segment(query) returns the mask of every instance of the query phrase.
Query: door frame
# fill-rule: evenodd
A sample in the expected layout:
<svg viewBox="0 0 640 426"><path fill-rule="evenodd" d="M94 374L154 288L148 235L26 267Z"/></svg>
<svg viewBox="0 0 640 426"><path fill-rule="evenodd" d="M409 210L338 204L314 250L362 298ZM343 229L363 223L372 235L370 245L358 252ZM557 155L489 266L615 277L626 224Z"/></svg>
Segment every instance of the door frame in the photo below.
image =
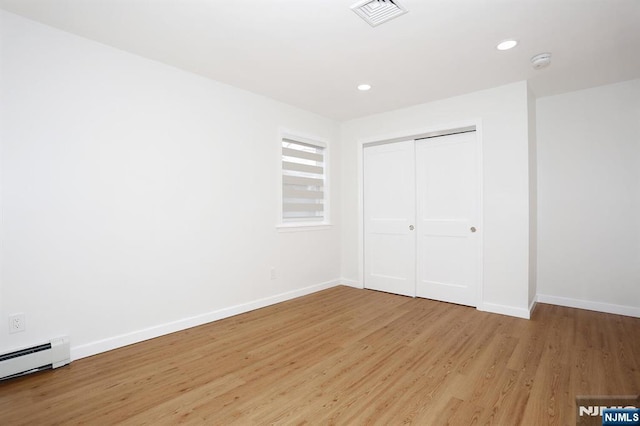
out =
<svg viewBox="0 0 640 426"><path fill-rule="evenodd" d="M448 134L475 129L477 145L477 176L479 187L477 196L478 208L478 237L480 241L478 245L477 259L478 269L476 278L477 282L477 310L483 310L484 299L483 260L484 234L483 205L483 167L482 120L478 118L463 121L444 123L410 131L401 131L391 134L374 136L357 141L358 210L358 275L359 287L364 289L364 150L365 146L378 145L428 137Z"/></svg>

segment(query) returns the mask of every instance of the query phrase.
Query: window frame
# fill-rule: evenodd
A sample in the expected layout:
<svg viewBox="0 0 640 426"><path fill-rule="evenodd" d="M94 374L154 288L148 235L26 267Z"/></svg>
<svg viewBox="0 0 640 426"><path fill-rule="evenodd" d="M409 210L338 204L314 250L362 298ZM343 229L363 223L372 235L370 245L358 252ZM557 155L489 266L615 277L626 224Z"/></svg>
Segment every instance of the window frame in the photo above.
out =
<svg viewBox="0 0 640 426"><path fill-rule="evenodd" d="M302 133L281 129L279 133L278 142L278 157L278 215L276 228L281 232L295 231L316 230L328 229L331 225L330 216L330 188L329 157L330 151L328 142L315 136L303 135ZM283 203L284 199L283 190L284 186L283 177L283 148L282 144L284 139L289 139L296 142L321 148L323 153L323 174L324 178L323 193L323 216L321 220L286 220L283 215L284 214Z"/></svg>

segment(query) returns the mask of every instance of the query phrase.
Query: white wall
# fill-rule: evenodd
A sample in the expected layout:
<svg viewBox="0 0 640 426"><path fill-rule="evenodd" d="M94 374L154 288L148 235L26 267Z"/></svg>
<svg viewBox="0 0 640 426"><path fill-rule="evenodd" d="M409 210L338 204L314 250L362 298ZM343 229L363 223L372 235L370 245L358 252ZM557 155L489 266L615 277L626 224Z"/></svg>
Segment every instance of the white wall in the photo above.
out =
<svg viewBox="0 0 640 426"><path fill-rule="evenodd" d="M538 283L539 300L548 302L640 316L640 79L627 82L538 99L537 103L539 224Z"/></svg>
<svg viewBox="0 0 640 426"><path fill-rule="evenodd" d="M483 212L484 222L480 229L483 234L484 270L484 298L479 308L524 317L528 317L529 261L529 176L527 82L520 82L497 88L350 121L343 124L341 130L342 156L342 276L355 286L362 285L362 252L360 230L360 210L358 194L361 177L359 173L359 152L362 142L419 134L430 129L445 129L472 120L480 120L483 149Z"/></svg>
<svg viewBox="0 0 640 426"><path fill-rule="evenodd" d="M339 226L320 231L278 233L275 228L278 210L279 158L278 130L280 126L330 141L333 219L338 219L340 175L338 127L335 122L259 96L227 86L2 12L1 16L1 89L2 268L0 294L0 352L41 342L58 335L70 335L75 358L333 285L339 277ZM18 312L26 313L27 332L8 335L7 315ZM271 266L277 267L279 279L270 281Z"/></svg>
<svg viewBox="0 0 640 426"><path fill-rule="evenodd" d="M640 80L540 99L535 103L524 82L346 122L339 128L335 122L286 105L16 17L0 11L0 172L1 197L0 352L41 342L58 335L71 335L74 358L84 356L334 285L340 275L353 285L362 285L358 156L361 142L444 128L471 121L480 122L483 147L483 182L484 298L480 308L525 317L535 291L537 254L538 292L542 301L638 314L640 303L640 87ZM276 232L279 132L280 126L330 141L332 228L320 231ZM7 315L20 312L27 315L27 332L8 335ZM278 279L270 281L270 267L278 268ZM538 207L536 220L536 169Z"/></svg>
<svg viewBox="0 0 640 426"><path fill-rule="evenodd" d="M536 300L537 292L537 254L538 250L537 243L537 164L537 139L536 128L537 124L536 109L536 99L534 93L529 89L527 93L528 125L528 132L529 148L528 152L529 158L529 258L529 281L528 302L531 309Z"/></svg>

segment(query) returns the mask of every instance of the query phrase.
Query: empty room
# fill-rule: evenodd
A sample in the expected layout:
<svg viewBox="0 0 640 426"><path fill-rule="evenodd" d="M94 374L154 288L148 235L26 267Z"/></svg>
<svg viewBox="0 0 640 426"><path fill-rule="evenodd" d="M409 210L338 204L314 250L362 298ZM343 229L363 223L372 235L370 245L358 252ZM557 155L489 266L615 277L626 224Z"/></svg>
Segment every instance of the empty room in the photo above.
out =
<svg viewBox="0 0 640 426"><path fill-rule="evenodd" d="M195 424L636 425L640 424L640 0L0 0L0 424Z"/></svg>

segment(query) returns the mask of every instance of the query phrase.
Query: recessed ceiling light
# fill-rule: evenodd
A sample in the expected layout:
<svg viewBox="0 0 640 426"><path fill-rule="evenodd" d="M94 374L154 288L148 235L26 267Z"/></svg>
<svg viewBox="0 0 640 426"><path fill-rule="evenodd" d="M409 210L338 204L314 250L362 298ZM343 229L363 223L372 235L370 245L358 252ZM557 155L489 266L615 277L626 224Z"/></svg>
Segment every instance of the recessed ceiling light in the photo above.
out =
<svg viewBox="0 0 640 426"><path fill-rule="evenodd" d="M356 88L361 91L367 91L371 89L371 85L367 84L361 84Z"/></svg>
<svg viewBox="0 0 640 426"><path fill-rule="evenodd" d="M518 43L518 41L514 40L507 40L500 42L496 47L497 49L502 51L511 49L515 47Z"/></svg>

